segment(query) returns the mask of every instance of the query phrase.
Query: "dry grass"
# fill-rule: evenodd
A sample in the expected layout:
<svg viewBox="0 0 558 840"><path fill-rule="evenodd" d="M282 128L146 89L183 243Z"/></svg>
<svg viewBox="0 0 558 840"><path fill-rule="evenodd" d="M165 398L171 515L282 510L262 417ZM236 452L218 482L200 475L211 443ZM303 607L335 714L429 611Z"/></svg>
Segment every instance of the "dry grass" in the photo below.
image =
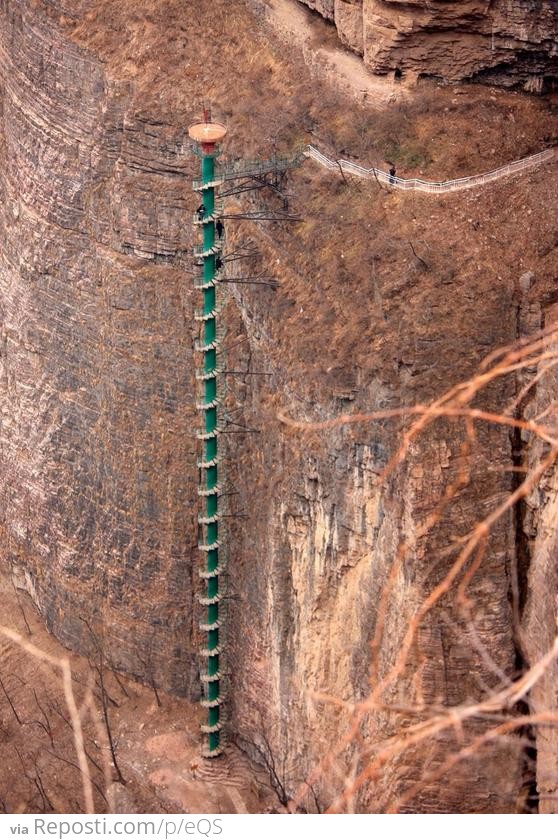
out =
<svg viewBox="0 0 558 840"><path fill-rule="evenodd" d="M347 102L342 95L313 79L300 50L276 43L272 32L261 27L244 0L204 0L186 5L178 0L144 3L140 9L130 1L98 0L86 14L57 21L73 39L103 59L108 76L130 84L130 115L154 113L185 129L192 117L200 115L203 102L213 104L215 116L227 122L231 132L225 148L232 156L265 154L275 147L285 152L304 142L318 143L337 155L352 155L370 165L393 159L405 175L424 174L443 179L489 169L553 144L558 137L558 112L551 99L539 100L473 86L448 88L428 83L421 85L410 102L381 111ZM235 68L234 81L231 85L230 68ZM317 30L328 30L317 20Z"/></svg>

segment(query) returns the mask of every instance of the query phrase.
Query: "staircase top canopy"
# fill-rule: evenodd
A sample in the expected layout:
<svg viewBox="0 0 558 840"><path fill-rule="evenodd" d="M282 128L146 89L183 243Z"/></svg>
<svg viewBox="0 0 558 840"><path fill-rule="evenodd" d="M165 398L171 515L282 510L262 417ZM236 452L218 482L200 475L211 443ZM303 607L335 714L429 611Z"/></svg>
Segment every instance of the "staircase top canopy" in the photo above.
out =
<svg viewBox="0 0 558 840"><path fill-rule="evenodd" d="M200 144L211 144L218 143L223 140L227 133L227 128L222 124L215 122L198 122L189 126L188 132L191 139Z"/></svg>

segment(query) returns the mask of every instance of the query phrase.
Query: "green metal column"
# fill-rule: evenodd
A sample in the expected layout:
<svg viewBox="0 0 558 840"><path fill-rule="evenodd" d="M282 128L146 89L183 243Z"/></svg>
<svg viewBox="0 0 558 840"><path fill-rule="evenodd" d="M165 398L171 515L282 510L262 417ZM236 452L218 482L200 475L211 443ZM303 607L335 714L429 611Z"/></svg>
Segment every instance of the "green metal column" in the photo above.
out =
<svg viewBox="0 0 558 840"><path fill-rule="evenodd" d="M199 495L205 502L205 514L199 517L200 533L205 535L200 541L200 548L206 557L205 569L200 575L206 580L206 597L199 600L207 609L207 619L201 626L207 633L207 646L202 652L206 660L206 668L202 678L205 688L203 704L207 709L207 724L202 727L208 738L206 757L214 757L221 753L220 676L219 603L220 599L219 586L219 519L218 410L219 400L217 374L217 352L218 342L217 325L215 265L216 255L221 249L215 239L215 146L203 145L201 163L202 174L201 197L205 209L203 219L203 246L198 253L203 258L203 272L200 285L203 295L203 308L197 317L202 323L203 342L199 348L203 355L203 368L199 378L203 384L203 402L199 406L203 419L202 429L198 436L202 439L203 455L200 465L201 472Z"/></svg>

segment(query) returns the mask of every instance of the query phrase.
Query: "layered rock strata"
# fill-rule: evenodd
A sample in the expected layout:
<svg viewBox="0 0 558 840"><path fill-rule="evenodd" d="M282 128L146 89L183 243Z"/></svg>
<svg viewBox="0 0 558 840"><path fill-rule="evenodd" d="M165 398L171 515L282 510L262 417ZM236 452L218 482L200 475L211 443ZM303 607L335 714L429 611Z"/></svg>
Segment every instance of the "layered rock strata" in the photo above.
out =
<svg viewBox="0 0 558 840"><path fill-rule="evenodd" d="M558 10L553 0L469 0L457 3L444 0L404 2L395 0L299 0L335 23L342 42L363 56L366 65L375 73L390 73L432 76L451 81L464 80L478 80L505 86L521 86L532 92L540 92L556 83L558 76Z"/></svg>
<svg viewBox="0 0 558 840"><path fill-rule="evenodd" d="M34 4L9 0L0 5L1 148L0 215L1 426L0 436L2 547L14 566L18 582L30 591L49 627L70 648L87 651L96 649L92 634L102 641L107 662L181 694L197 691L196 666L192 651L192 556L197 537L190 512L195 501L195 442L191 432L194 400L190 298L184 287L184 275L169 263L186 248L184 219L191 186L183 170L182 134L155 118L127 115L128 85L108 81L95 57L66 40L55 22Z"/></svg>

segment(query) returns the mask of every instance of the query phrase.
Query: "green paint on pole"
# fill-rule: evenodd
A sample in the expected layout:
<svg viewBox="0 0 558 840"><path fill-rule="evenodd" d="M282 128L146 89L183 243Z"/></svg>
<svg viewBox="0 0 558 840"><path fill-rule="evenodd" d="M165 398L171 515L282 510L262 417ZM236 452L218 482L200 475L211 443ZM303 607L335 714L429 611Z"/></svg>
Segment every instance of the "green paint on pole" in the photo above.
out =
<svg viewBox="0 0 558 840"><path fill-rule="evenodd" d="M203 266L201 278L203 305L199 319L203 325L201 351L204 356L200 379L203 383L203 402L198 407L203 417L199 436L202 441L202 459L200 463L200 480L199 495L205 504L205 510L199 517L200 548L205 557L205 567L201 575L206 583L206 596L200 599L207 610L206 621L201 625L207 634L206 646L203 651L206 663L202 681L204 696L202 702L207 709L207 722L201 729L207 736L206 757L215 757L221 753L221 677L220 673L219 550L219 467L218 463L219 409L217 350L218 339L216 297L216 255L221 249L215 235L215 146L226 134L224 127L210 123L199 123L190 127L189 134L201 147L201 203L204 209L196 221L202 225L203 237L202 254Z"/></svg>

